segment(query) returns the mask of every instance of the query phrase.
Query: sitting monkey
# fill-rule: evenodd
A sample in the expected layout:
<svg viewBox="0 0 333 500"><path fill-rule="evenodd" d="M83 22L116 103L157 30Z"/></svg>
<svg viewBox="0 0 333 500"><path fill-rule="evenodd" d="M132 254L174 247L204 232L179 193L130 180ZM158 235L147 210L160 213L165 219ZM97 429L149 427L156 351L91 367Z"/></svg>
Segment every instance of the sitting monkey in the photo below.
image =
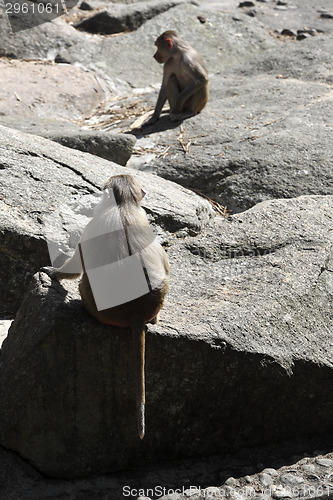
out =
<svg viewBox="0 0 333 500"><path fill-rule="evenodd" d="M162 84L160 90L154 113L150 119L142 125L144 126L154 124L158 119L167 99L170 106L170 112L169 116L172 121L181 120L198 114L205 106L208 100L209 92L209 88L208 71L201 57L188 43L181 39L175 31L169 30L160 35L157 39L155 43L157 50L153 57L159 63L164 65Z"/></svg>
<svg viewBox="0 0 333 500"><path fill-rule="evenodd" d="M164 299L169 287L169 265L166 253L158 242L149 225L146 214L140 204L144 194L138 182L131 175L119 175L110 178L106 184L102 200L95 210L95 215L85 228L73 256L59 268L41 268L55 279L74 279L82 275L79 285L79 290L84 306L92 316L102 323L120 327L131 327L135 349L136 386L138 429L140 438L144 438L145 428L145 376L144 372L145 356L145 323L156 323L158 314L164 303Z"/></svg>

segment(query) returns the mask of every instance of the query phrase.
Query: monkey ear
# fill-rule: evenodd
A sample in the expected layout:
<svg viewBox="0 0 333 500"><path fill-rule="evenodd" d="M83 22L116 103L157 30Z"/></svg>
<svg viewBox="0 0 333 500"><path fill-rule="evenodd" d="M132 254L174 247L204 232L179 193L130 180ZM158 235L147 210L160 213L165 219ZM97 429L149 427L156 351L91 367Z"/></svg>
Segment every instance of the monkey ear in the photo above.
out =
<svg viewBox="0 0 333 500"><path fill-rule="evenodd" d="M168 48L172 48L173 47L173 43L171 39L172 38L167 38L166 40L166 44Z"/></svg>

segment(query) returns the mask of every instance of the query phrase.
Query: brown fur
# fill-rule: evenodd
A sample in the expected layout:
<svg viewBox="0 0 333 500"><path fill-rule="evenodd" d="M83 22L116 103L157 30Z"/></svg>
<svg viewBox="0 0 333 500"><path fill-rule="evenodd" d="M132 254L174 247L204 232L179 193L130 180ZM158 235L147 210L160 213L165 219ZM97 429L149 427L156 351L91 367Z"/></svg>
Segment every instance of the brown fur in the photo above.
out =
<svg viewBox="0 0 333 500"><path fill-rule="evenodd" d="M106 207L103 211L98 213L89 224L105 224L106 220L112 232L114 214L120 213L121 220L127 236L127 243L132 255L149 246L149 250L144 262L147 270L151 269L161 277L159 285L147 293L135 299L117 306L98 311L86 271L80 242L76 251L80 253L83 270L83 274L79 284L79 290L84 306L93 317L104 324L123 327L131 327L135 349L136 383L138 424L139 437L143 438L145 431L144 415L145 411L145 377L144 373L145 345L145 323L150 322L156 322L169 287L168 277L169 273L169 263L165 252L156 239L151 239L151 233L148 229L149 225L145 212L140 206L140 202L143 196L141 188L137 181L130 175L118 175L110 178L105 187L112 190L117 203L116 210ZM74 279L81 273L65 273L74 257L65 263L61 268L52 270L50 274L58 279ZM84 231L83 236L88 237L92 226L88 225Z"/></svg>
<svg viewBox="0 0 333 500"><path fill-rule="evenodd" d="M207 103L209 95L209 88L208 71L200 55L186 42L180 38L176 32L172 30L168 30L159 36L155 43L157 50L154 57L157 62L164 65L162 85L159 94L154 113L152 116L144 125L151 125L157 121L161 113L164 103L168 100L170 107L170 111L169 116L172 121L181 120L200 113Z"/></svg>

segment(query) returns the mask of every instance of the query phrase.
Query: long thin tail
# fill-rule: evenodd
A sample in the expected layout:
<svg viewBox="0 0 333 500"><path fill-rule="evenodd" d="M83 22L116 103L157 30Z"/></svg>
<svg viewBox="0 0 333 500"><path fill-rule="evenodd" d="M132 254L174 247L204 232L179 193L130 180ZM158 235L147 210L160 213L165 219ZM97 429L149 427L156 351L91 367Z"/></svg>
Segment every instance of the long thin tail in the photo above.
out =
<svg viewBox="0 0 333 500"><path fill-rule="evenodd" d="M136 395L137 415L138 431L140 439L143 439L145 432L145 323L143 319L139 317L134 317L131 322L131 327L134 345L135 365L135 375Z"/></svg>

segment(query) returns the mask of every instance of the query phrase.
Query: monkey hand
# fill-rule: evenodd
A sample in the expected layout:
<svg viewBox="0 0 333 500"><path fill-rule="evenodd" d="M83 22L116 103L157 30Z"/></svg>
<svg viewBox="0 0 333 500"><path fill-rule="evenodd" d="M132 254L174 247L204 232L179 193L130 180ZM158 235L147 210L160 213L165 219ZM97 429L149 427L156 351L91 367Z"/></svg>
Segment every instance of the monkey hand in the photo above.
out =
<svg viewBox="0 0 333 500"><path fill-rule="evenodd" d="M150 119L149 119L142 124L142 127L149 126L149 125L153 125L158 120L159 116L153 114Z"/></svg>
<svg viewBox="0 0 333 500"><path fill-rule="evenodd" d="M47 267L42 267L40 270L40 272L44 272L45 273L52 279L56 279L57 277L57 269L55 267L49 266L45 266Z"/></svg>

